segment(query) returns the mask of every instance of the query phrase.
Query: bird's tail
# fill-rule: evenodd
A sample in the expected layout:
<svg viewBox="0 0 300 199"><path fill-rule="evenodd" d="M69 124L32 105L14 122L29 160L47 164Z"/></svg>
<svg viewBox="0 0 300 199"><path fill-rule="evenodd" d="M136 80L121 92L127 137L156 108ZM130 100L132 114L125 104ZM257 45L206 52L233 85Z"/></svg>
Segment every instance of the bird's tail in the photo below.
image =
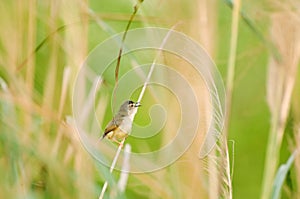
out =
<svg viewBox="0 0 300 199"><path fill-rule="evenodd" d="M105 138L106 134L102 134L104 135L100 137L99 141L101 141Z"/></svg>

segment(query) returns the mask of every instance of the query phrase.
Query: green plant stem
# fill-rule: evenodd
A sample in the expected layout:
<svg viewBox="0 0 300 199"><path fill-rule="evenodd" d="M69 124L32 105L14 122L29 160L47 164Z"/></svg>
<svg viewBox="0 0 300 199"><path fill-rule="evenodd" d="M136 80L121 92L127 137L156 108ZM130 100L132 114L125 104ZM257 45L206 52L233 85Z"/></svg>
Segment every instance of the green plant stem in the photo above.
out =
<svg viewBox="0 0 300 199"><path fill-rule="evenodd" d="M238 32L239 15L240 5L240 0L236 0L238 1L235 1L235 5L233 8L232 18L231 35L230 47L228 63L228 68L226 82L226 104L227 112L226 110L225 129L225 135L226 137L228 133L229 123L229 119L231 107L232 100L232 96L234 81L234 74L235 68L236 52L237 48Z"/></svg>
<svg viewBox="0 0 300 199"><path fill-rule="evenodd" d="M235 64L237 47L238 33L239 16L240 10L241 1L240 0L236 0L234 5L233 8L232 17L231 34L230 49L229 53L228 66L226 86L226 108L227 108L225 120L225 124L223 134L222 145L222 149L220 149L225 151L225 157L223 157L226 164L226 173L225 173L228 184L228 198L232 199L232 183L230 171L230 157L229 159L227 140L229 128L229 121L231 111L232 97L233 88L234 84L234 80Z"/></svg>

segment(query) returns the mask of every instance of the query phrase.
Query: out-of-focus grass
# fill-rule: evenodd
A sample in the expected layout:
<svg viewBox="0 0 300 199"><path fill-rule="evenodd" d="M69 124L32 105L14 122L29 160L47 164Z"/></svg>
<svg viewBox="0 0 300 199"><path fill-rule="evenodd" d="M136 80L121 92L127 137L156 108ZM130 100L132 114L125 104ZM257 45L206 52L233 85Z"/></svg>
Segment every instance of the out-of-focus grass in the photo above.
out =
<svg viewBox="0 0 300 199"><path fill-rule="evenodd" d="M111 178L107 169L92 159L82 146L72 125L65 120L67 116L72 115L71 100L73 82L84 59L92 48L115 32L123 31L133 9L134 1L57 1L1 1L0 6L0 135L0 198L98 198L104 180L109 179L108 195L114 182L119 176L118 172L114 173ZM239 27L235 77L229 131L229 139L235 140L233 190L233 198L259 198L261 191L265 156L271 115L266 102L267 63L269 58L268 49L244 22L240 21ZM152 25L170 27L179 21L184 22L177 28L202 43L215 61L225 78L230 37L231 9L222 1L150 1L144 0L138 19L131 28ZM198 146L201 142L200 136L188 152L175 163L169 167L153 173L143 174L130 174L125 195L129 198L207 198L211 196L218 197L220 184L211 184L223 182L213 176L207 181L207 173L214 174L220 169L225 169L216 164L214 159L210 162L202 162L197 158ZM243 1L242 8L255 23L266 39L269 39L269 26L267 22L274 11L290 11L287 5L292 4L292 14L299 15L299 5L291 0L276 6L265 3ZM295 138L299 135L299 91L299 78L295 85L295 93L292 99L291 109L294 120L293 127L285 129L290 136L294 128ZM109 104L108 93L112 93L113 81L107 81L103 97L99 94L102 106ZM67 23L65 30L53 34L41 48L31 56L32 51L45 37ZM295 175L293 182L299 198L299 156L295 156ZM154 148L159 146L148 147L146 142L140 145L134 140L128 140L135 151L143 147ZM102 123L110 119L111 113L102 107L98 107L97 112L100 116L106 110ZM88 8L92 9L95 13L109 29L99 26L96 19L88 12ZM185 75L184 64L173 60L167 62L173 64ZM201 94L206 92L199 81L192 82ZM136 122L148 122L147 113L141 113ZM18 66L29 56L29 61L18 71ZM125 65L130 62L125 58L122 63ZM200 106L205 109L205 100ZM114 74L112 69L106 75ZM168 140L168 135L160 138ZM281 149L285 154L288 149ZM280 153L276 157L280 161ZM110 80L114 78L104 77ZM300 144L296 142L298 149ZM294 147L287 143L288 147Z"/></svg>

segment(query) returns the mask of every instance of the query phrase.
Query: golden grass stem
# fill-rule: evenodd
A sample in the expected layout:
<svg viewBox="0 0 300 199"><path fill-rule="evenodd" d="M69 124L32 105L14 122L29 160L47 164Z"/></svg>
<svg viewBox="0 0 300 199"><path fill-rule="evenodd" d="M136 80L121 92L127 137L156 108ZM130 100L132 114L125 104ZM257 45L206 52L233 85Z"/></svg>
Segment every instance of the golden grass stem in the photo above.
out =
<svg viewBox="0 0 300 199"><path fill-rule="evenodd" d="M232 184L230 170L231 172L230 165L230 160L228 151L228 147L227 140L229 129L229 124L231 111L232 97L234 82L235 65L237 46L238 36L238 32L239 16L241 4L241 0L234 1L232 16L231 34L230 47L228 63L227 77L226 80L226 111L225 124L222 137L224 138L220 141L221 143L221 149L225 153L221 153L223 154L225 170L225 176L228 188L228 192L225 192L229 195L225 196L230 199L232 198Z"/></svg>
<svg viewBox="0 0 300 199"><path fill-rule="evenodd" d="M34 48L36 35L36 0L35 0L28 2L29 4L28 19L28 23L27 48L28 54L32 52ZM35 55L31 56L29 60L28 59L26 74L26 83L28 95L29 98L33 98L33 86L35 70ZM32 121L31 115L26 115L25 119L26 121L26 126L29 131Z"/></svg>
<svg viewBox="0 0 300 199"><path fill-rule="evenodd" d="M126 144L125 146L124 153L124 158L122 166L122 170L119 181L118 182L118 189L122 192L124 192L126 188L127 183L129 175L128 170L129 172L130 166L130 162L129 162L131 150L131 148L130 144Z"/></svg>
<svg viewBox="0 0 300 199"><path fill-rule="evenodd" d="M217 161L215 160L216 156L216 146L211 152L207 159L208 168L209 176L208 180L209 186L209 191L208 189L209 197L211 199L219 199L219 190L218 192L220 185L219 174L220 172L217 167Z"/></svg>
<svg viewBox="0 0 300 199"><path fill-rule="evenodd" d="M28 21L28 27L27 44L27 48L28 54L30 53L34 50L36 33L36 0L33 0L29 2ZM27 85L28 93L30 96L32 93L33 85L35 66L35 57L34 55L30 57L27 63L26 74L26 81Z"/></svg>
<svg viewBox="0 0 300 199"><path fill-rule="evenodd" d="M281 13L274 13L272 17L271 34L272 39L280 54L280 60L278 60L274 57L271 57L269 65L267 88L268 93L268 103L271 114L271 124L265 162L265 167L263 181L263 187L261 197L263 199L269 199L271 196L271 192L274 179L279 160L282 140L283 140L284 132L291 104L291 99L294 87L300 56L300 41L298 36L300 32L299 23L296 19L295 20L289 12L283 12Z"/></svg>
<svg viewBox="0 0 300 199"><path fill-rule="evenodd" d="M116 153L110 168L110 172L111 174L114 169L116 164L122 148L125 141L125 139L123 139L120 145L119 145ZM106 180L105 182L102 189L101 193L99 197L99 199L103 199L105 193L108 185L108 183Z"/></svg>
<svg viewBox="0 0 300 199"><path fill-rule="evenodd" d="M58 114L58 120L62 119L61 118L62 113L66 98L67 94L67 90L70 78L70 67L65 67L67 68L64 68L63 78L61 94L59 105ZM62 125L59 125L59 127L57 135L55 139L53 148L52 149L52 155L55 157L57 154L59 146L61 141L62 135Z"/></svg>

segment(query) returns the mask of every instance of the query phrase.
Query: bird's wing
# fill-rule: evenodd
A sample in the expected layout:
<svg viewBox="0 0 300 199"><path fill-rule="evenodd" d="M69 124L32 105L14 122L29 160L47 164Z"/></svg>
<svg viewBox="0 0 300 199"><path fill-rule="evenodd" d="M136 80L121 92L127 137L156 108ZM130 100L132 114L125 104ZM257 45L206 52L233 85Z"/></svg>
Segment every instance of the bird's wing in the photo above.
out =
<svg viewBox="0 0 300 199"><path fill-rule="evenodd" d="M110 132L116 130L114 129L118 128L118 124L117 126L114 121L113 119L112 121L108 123L107 127L105 128L104 133L102 137L103 138Z"/></svg>

